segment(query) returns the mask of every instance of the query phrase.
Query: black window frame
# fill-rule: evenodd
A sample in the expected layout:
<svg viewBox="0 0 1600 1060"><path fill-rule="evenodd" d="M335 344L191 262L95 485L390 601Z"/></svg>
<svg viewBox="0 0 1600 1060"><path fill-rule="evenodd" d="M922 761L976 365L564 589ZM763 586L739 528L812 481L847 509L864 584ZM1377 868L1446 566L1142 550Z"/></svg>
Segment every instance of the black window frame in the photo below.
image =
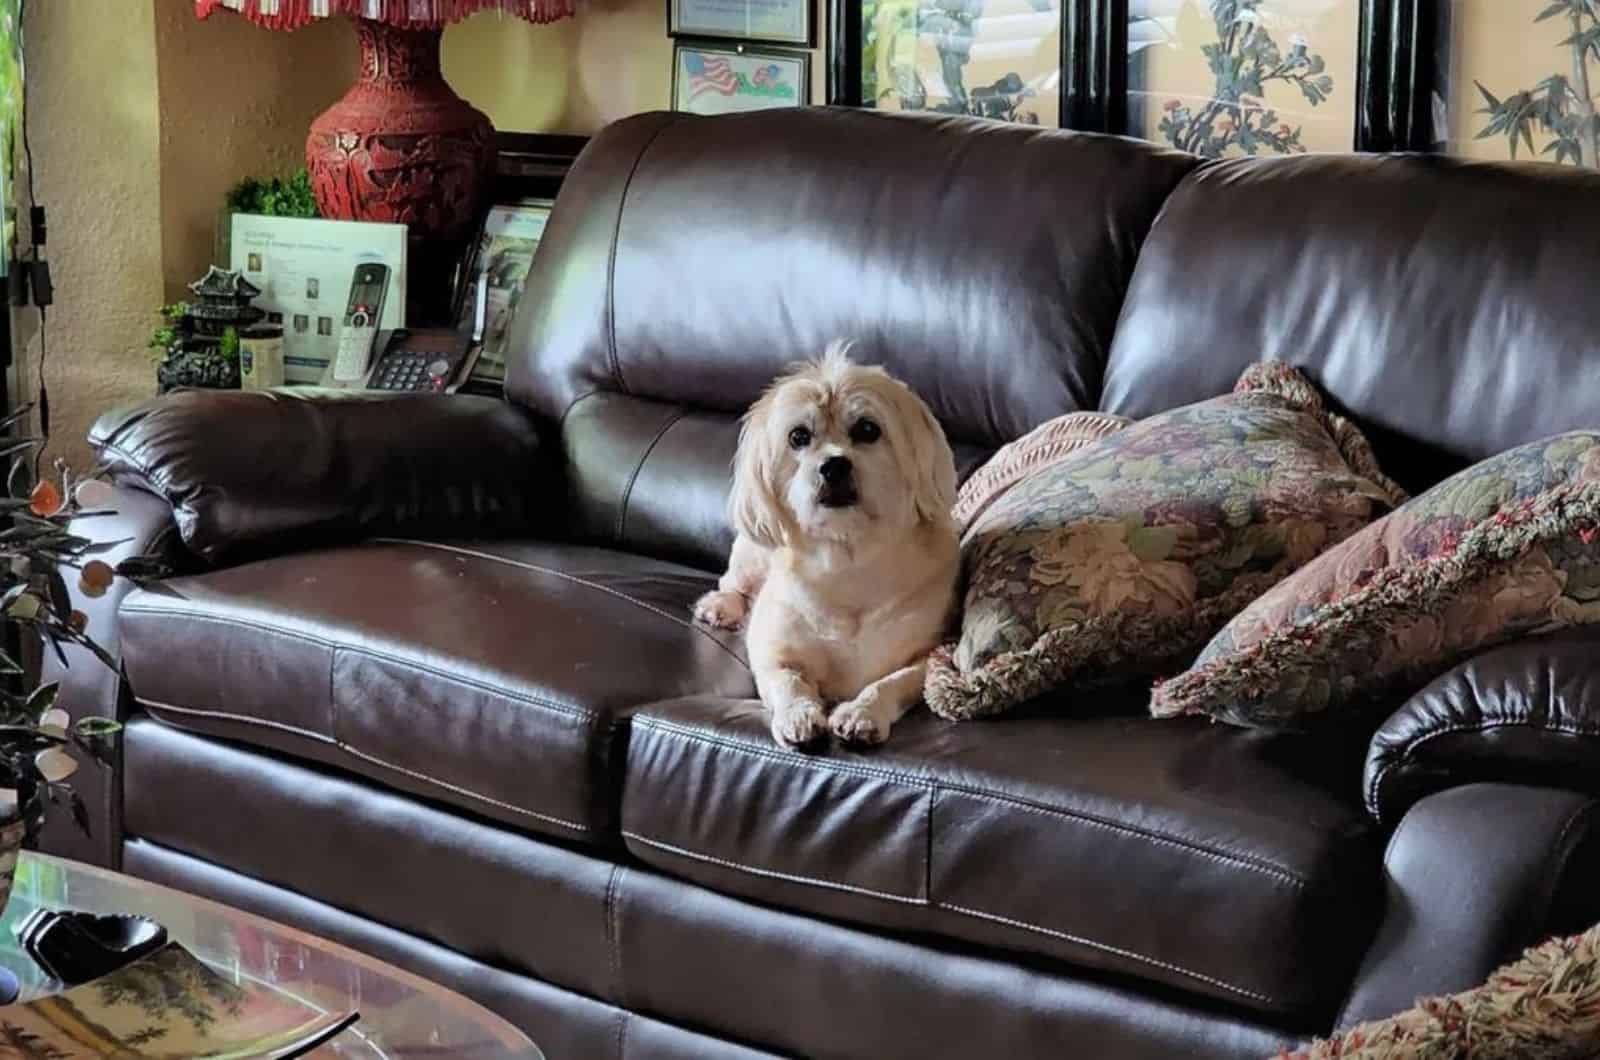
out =
<svg viewBox="0 0 1600 1060"><path fill-rule="evenodd" d="M1434 151L1443 148L1434 128L1433 96L1443 94L1447 75L1450 0L1359 0L1359 16L1355 121L1351 146L1358 151ZM1061 127L1073 130L1128 134L1127 75L1129 0L1062 0L1060 100ZM828 0L827 102L834 105L860 106L862 39L861 0Z"/></svg>

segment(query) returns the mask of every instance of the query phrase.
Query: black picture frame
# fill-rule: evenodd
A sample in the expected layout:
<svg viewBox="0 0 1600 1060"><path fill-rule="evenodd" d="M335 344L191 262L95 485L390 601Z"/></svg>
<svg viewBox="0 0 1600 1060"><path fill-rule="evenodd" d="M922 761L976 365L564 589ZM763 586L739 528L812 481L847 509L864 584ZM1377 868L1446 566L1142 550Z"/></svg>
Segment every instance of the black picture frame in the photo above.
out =
<svg viewBox="0 0 1600 1060"><path fill-rule="evenodd" d="M770 58L799 63L800 73L798 79L799 97L794 104L782 104L778 106L809 106L812 101L812 56L810 51L793 48L784 48L716 38L676 38L672 52L672 69L670 110L679 111L679 90L680 54L686 50L732 55L744 58Z"/></svg>
<svg viewBox="0 0 1600 1060"><path fill-rule="evenodd" d="M1357 74L1354 127L1350 133L1354 151L1439 151L1444 146L1434 119L1436 99L1444 96L1449 75L1450 0L1359 0ZM1128 52L1129 0L1061 0L1060 119L1062 128L1116 134L1130 133L1128 98ZM829 0L826 97L831 105L862 106L862 0Z"/></svg>
<svg viewBox="0 0 1600 1060"><path fill-rule="evenodd" d="M725 33L703 28L681 27L678 12L684 0L665 0L667 35L673 39L739 41L755 44L765 44L808 49L816 47L818 33L817 0L792 0L802 6L805 29L803 35L795 37L754 34L747 31Z"/></svg>

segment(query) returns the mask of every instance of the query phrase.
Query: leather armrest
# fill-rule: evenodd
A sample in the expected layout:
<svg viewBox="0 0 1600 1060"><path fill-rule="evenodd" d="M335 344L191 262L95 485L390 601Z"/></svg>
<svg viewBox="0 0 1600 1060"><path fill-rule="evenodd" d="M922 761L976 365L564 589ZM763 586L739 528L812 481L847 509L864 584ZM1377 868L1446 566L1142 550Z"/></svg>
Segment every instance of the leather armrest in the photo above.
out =
<svg viewBox="0 0 1600 1060"><path fill-rule="evenodd" d="M86 633L111 656L117 667L109 667L82 646L64 643L61 657L48 648L42 654L42 681L60 683L59 705L75 719L93 715L124 721L118 612L122 599L134 586L125 578L116 578L103 596L90 597L81 592L76 578L66 578L72 607L87 616ZM103 508L115 514L73 519L71 533L112 547L95 555L113 566L127 558L149 555L166 558L183 555L171 506L161 498L139 489L118 487ZM96 864L114 867L121 848L119 792L113 774L87 761L71 781L89 809L90 835L86 837L76 829L69 814L51 813L40 837L40 847L48 852Z"/></svg>
<svg viewBox="0 0 1600 1060"><path fill-rule="evenodd" d="M1600 629L1590 628L1519 640L1479 654L1441 676L1401 706L1375 734L1369 748L1363 775L1367 808L1382 821L1392 824L1422 797L1445 788L1477 781L1521 782L1600 795Z"/></svg>
<svg viewBox="0 0 1600 1060"><path fill-rule="evenodd" d="M1548 935L1581 931L1600 917L1600 802L1586 795L1558 789L1473 783L1421 799L1407 812L1393 836L1384 857L1385 912L1336 1024L1341 1030L1409 1008L1419 997L1449 995L1481 983L1491 971Z"/></svg>
<svg viewBox="0 0 1600 1060"><path fill-rule="evenodd" d="M168 501L183 541L192 552L213 563L249 554L381 534L454 537L528 531L537 509L539 440L531 416L519 408L487 397L287 391L186 391L101 417L88 438L116 482L139 485Z"/></svg>

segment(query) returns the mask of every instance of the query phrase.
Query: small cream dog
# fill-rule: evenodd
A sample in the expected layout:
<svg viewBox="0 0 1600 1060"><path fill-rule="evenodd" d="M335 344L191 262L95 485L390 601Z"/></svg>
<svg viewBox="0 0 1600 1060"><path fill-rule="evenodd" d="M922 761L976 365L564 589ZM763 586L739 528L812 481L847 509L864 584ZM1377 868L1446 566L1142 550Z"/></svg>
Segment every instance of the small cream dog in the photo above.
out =
<svg viewBox="0 0 1600 1060"><path fill-rule="evenodd" d="M727 570L716 589L698 600L693 611L699 623L734 630L747 620L746 644L759 695L771 713L771 732L779 744L805 746L832 732L844 741L871 744L884 742L894 723L921 698L926 656L942 639L955 606L959 569L958 532L950 513L956 497L956 470L944 432L927 407L908 387L877 367L856 366L848 359L848 343L834 342L821 358L775 381L749 411L740 433L729 506L738 532Z"/></svg>

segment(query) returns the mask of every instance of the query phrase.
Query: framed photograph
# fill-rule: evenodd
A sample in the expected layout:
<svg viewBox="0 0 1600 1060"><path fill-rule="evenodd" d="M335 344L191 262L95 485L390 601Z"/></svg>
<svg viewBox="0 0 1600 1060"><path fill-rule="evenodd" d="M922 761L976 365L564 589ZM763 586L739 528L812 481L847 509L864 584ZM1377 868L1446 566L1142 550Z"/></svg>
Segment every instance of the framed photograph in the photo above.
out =
<svg viewBox="0 0 1600 1060"><path fill-rule="evenodd" d="M809 105L810 101L810 56L808 52L709 42L679 41L674 47L673 111L710 115Z"/></svg>
<svg viewBox="0 0 1600 1060"><path fill-rule="evenodd" d="M505 346L510 323L525 286L533 259L554 204L554 199L538 198L495 205L490 209L477 238L468 253L462 289L455 313L458 330L472 331L477 300L477 289L480 281L486 282L486 314L482 351L473 369L473 381L497 385L503 382L505 371Z"/></svg>
<svg viewBox="0 0 1600 1060"><path fill-rule="evenodd" d="M668 33L672 36L693 36L726 38L810 47L815 44L814 0L668 0Z"/></svg>

